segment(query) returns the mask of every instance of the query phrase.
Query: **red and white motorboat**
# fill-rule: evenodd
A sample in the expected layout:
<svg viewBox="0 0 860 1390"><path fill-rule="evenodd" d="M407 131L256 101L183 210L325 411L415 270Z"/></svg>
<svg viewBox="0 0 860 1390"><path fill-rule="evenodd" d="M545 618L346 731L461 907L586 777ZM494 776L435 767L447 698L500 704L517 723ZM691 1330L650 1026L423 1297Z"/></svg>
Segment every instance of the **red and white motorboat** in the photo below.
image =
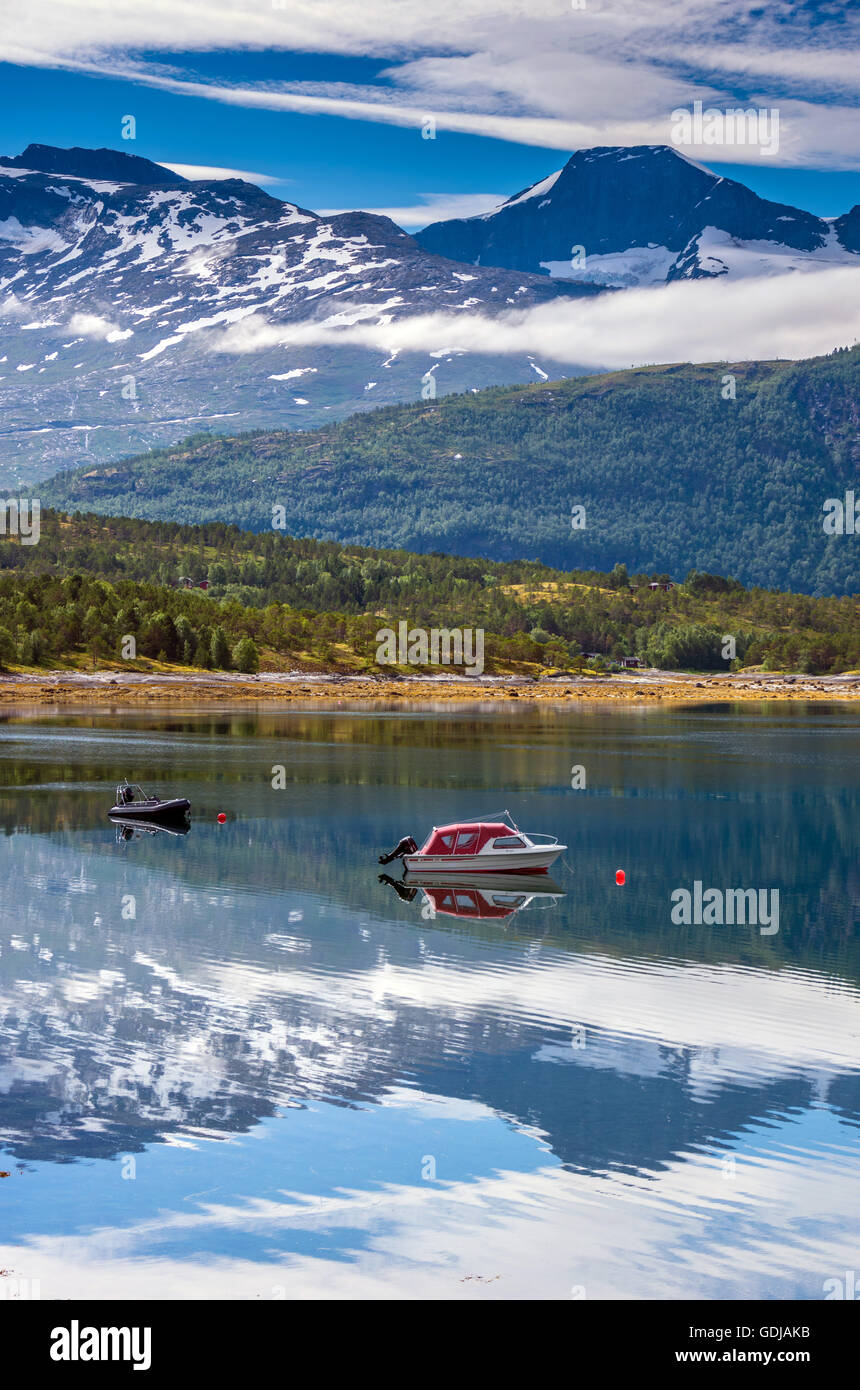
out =
<svg viewBox="0 0 860 1390"><path fill-rule="evenodd" d="M506 810L500 817L459 822L433 828L420 850L411 836L404 837L389 855L380 856L380 863L389 863L400 857L408 873L420 873L422 877L434 874L526 874L545 873L568 846L558 843L557 837L523 832L515 824Z"/></svg>

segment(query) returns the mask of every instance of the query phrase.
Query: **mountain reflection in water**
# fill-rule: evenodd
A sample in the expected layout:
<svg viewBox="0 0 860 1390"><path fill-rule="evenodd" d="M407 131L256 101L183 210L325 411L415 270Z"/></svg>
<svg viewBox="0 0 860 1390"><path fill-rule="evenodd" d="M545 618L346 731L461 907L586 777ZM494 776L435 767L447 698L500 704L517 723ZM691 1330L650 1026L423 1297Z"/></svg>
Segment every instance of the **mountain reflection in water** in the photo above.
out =
<svg viewBox="0 0 860 1390"><path fill-rule="evenodd" d="M483 1296L612 1297L821 1297L823 1281L856 1267L860 1106L857 806L860 752L856 717L833 706L730 710L361 712L344 705L327 711L166 716L149 712L10 719L0 724L0 1169L0 1266L41 1279L43 1296L273 1297L272 1288L347 1296L460 1296L485 1277ZM536 831L557 834L571 849L542 884L417 883L378 873L379 848L505 802ZM746 927L674 927L668 895L695 882L780 890L780 932L771 938ZM119 836L105 818L114 786L127 772L192 798L192 833ZM586 767L587 788L571 790L570 765ZM286 768L286 789L272 788L277 766Z"/></svg>

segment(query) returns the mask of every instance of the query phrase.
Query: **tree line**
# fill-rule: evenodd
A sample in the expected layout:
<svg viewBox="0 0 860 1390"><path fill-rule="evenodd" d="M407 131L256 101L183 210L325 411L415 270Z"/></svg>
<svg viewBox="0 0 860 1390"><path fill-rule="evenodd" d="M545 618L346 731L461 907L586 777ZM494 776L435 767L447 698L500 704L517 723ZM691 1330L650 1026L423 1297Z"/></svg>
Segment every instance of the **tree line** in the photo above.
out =
<svg viewBox="0 0 860 1390"><path fill-rule="evenodd" d="M293 665L350 670L374 667L377 631L405 619L414 627L483 628L488 669L610 669L631 656L664 669L723 670L751 666L828 673L860 667L858 599L810 596L743 587L738 581L694 570L672 587L665 571L630 575L620 562L609 572L553 570L534 561L495 562L435 553L421 555L296 538L277 533L256 535L219 522L200 526L45 511L38 546L0 541L0 664L38 667L65 661L161 661L199 669L255 671Z"/></svg>

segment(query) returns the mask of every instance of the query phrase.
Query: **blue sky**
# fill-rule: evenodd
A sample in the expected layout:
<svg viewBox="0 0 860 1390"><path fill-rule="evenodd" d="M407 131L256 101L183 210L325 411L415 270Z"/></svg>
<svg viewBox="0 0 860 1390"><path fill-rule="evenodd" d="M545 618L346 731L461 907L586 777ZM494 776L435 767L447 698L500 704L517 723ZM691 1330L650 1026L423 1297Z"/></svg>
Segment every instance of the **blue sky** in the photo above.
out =
<svg viewBox="0 0 860 1390"><path fill-rule="evenodd" d="M605 0L532 0L501 7L493 0L376 0L345 7L340 0L218 0L192 7L170 0L144 7L122 0L8 0L0 27L0 78L4 95L0 153L16 154L32 141L61 145L110 146L172 164L232 169L263 178L272 193L318 211L359 207L385 211L413 227L436 217L482 210L558 168L571 150L585 145L669 142L670 112L698 100L711 107L754 104L780 113L781 141L776 156L750 151L691 149L694 157L766 195L831 217L860 202L860 11L848 5L773 0L756 15L742 0ZM136 140L121 140L122 117L136 119ZM436 139L422 139L421 125L429 115L436 121Z"/></svg>

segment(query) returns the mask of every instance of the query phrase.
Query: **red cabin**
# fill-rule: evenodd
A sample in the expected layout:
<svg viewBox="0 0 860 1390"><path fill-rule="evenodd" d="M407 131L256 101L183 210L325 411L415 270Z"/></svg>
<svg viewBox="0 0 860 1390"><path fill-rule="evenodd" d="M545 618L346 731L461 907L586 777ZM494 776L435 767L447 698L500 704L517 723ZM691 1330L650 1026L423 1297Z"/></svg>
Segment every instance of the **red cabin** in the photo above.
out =
<svg viewBox="0 0 860 1390"><path fill-rule="evenodd" d="M436 828L422 850L422 855L473 855L479 853L488 842L497 838L503 839L505 843L499 848L526 848L526 842L511 830L511 826L501 822L455 824Z"/></svg>

